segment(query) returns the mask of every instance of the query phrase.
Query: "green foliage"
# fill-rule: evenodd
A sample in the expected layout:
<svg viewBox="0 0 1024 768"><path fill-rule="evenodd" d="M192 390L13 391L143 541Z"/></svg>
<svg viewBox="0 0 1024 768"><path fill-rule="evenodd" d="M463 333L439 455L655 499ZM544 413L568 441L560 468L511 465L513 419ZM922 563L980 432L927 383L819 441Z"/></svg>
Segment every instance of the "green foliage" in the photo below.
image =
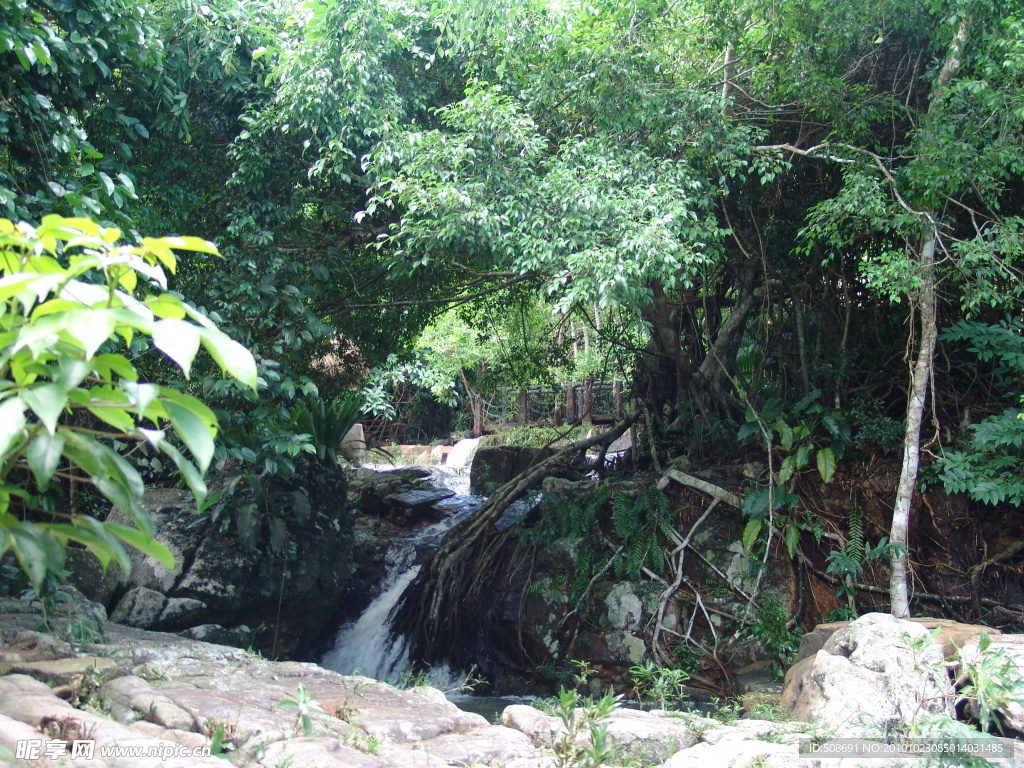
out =
<svg viewBox="0 0 1024 768"><path fill-rule="evenodd" d="M790 666L799 646L799 639L803 632L798 626L790 628L788 615L780 599L776 597L766 597L761 600L757 606L755 618L749 626L750 635L761 643L769 660L771 672L775 679L781 680Z"/></svg>
<svg viewBox="0 0 1024 768"><path fill-rule="evenodd" d="M656 702L660 710L670 710L670 705L678 707L681 703L685 693L686 682L690 679L690 675L683 669L659 666L648 660L645 664L631 667L630 672L634 687L641 701L647 695L652 702Z"/></svg>
<svg viewBox="0 0 1024 768"><path fill-rule="evenodd" d="M42 585L47 571L60 571L64 561L63 545L70 540L85 544L105 566L114 558L127 573L131 566L121 542L128 543L172 567L171 554L152 538L153 524L139 502L144 484L136 468L110 446L113 439L147 445L171 458L201 505L207 493L202 477L213 457L217 420L200 400L171 387L141 381L130 355L148 340L187 375L201 345L224 371L253 389L256 385L256 367L250 352L217 329L207 317L168 291L164 268L175 270L175 249L216 253L213 244L192 237L144 238L141 245L119 244L120 231L101 227L90 220L47 216L38 228L0 220L0 342L0 553L11 549L36 586ZM87 514L59 514L64 522L35 522L15 516L15 511L38 519L42 494L55 479L68 480L87 481L131 518L134 526L98 521ZM193 454L190 461L171 439L171 434Z"/></svg>
<svg viewBox="0 0 1024 768"><path fill-rule="evenodd" d="M745 418L747 422L740 427L737 437L740 441L757 443L761 437L758 419L764 422L776 436L780 446L786 453L778 472L777 480L780 485L788 483L797 472L808 465L813 452L817 470L823 482L828 483L834 475L837 461L842 459L851 440L851 433L844 412L818 403L822 391L815 390L787 409L780 398L773 398L765 402L757 415L748 408Z"/></svg>
<svg viewBox="0 0 1024 768"><path fill-rule="evenodd" d="M1004 649L990 651L991 637L983 631L980 636L976 654L969 657L961 651L961 679L967 683L957 691L959 700L973 701L976 709L980 727L983 732L991 732L994 725L1002 732L1003 725L997 713L1010 711L1013 706L1024 706L1024 679L1016 663Z"/></svg>
<svg viewBox="0 0 1024 768"><path fill-rule="evenodd" d="M599 699L579 694L576 689L562 686L554 701L555 715L561 720L565 730L554 747L557 768L597 768L611 765L615 755L614 749L608 745L606 735L607 725L600 722L618 710L621 696L615 696L611 690ZM583 734L589 734L589 743L582 742L577 738Z"/></svg>
<svg viewBox="0 0 1024 768"><path fill-rule="evenodd" d="M293 415L290 427L295 431L310 435L310 447L320 461L332 466L338 463L337 449L345 435L358 419L362 406L362 401L358 394L351 394L345 397L336 398L327 404L320 399L299 402L293 408Z"/></svg>
<svg viewBox="0 0 1024 768"><path fill-rule="evenodd" d="M1021 407L1012 407L970 426L971 436L966 450L949 450L935 462L935 473L949 493L967 493L972 499L993 505L1006 502L1016 505L1024 504L1024 424ZM995 381L1010 390L1019 402L1024 402L1024 395L1020 394L1019 377L1024 371L1024 326L1017 321L1005 321L994 326L962 319L943 333L943 340L967 343L968 350L993 368L991 375Z"/></svg>
<svg viewBox="0 0 1024 768"><path fill-rule="evenodd" d="M163 47L149 19L145 18L146 5L124 0L100 0L85 7L71 0L38 3L27 0L12 0L0 6L0 68L4 73L0 87L0 214L12 219L38 220L50 212L81 217L104 217L126 226L130 221L122 210L137 196L129 165L136 143L149 137L149 130L136 111L150 98L165 102L175 97L176 84L167 80L162 69Z"/></svg>
<svg viewBox="0 0 1024 768"><path fill-rule="evenodd" d="M851 515L851 536L846 548L834 550L828 554L826 572L836 576L842 581L835 594L840 599L857 594L855 588L846 583L847 578L857 582L862 571L864 563L878 559L888 559L905 548L901 545L890 542L887 537L882 537L874 548L864 539L862 531L854 526L854 519Z"/></svg>
<svg viewBox="0 0 1024 768"><path fill-rule="evenodd" d="M640 580L643 567L648 566L655 574L662 575L665 570L665 545L673 539L672 515L668 498L660 489L651 489L638 493L634 499L621 492L614 501L613 524L616 536L622 542L622 547L613 559L613 569L618 577Z"/></svg>

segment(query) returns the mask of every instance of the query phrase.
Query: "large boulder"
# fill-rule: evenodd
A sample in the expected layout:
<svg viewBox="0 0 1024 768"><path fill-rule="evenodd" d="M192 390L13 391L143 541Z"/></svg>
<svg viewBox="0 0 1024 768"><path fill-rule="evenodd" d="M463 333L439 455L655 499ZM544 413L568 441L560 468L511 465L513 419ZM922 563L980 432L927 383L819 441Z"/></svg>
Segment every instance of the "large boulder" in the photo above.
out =
<svg viewBox="0 0 1024 768"><path fill-rule="evenodd" d="M344 473L325 471L324 466L308 459L299 463L300 471L292 483L272 490L273 500L286 522L287 537L277 552L270 545L271 516L256 519L257 536L248 547L236 536L234 524L227 528L198 517L193 502L186 492L173 489L148 489L141 502L153 520L157 539L169 549L175 561L172 569L134 549L129 554L133 567L107 605L116 620L143 629L183 631L198 625L250 626L264 629L255 635L245 632L240 642L281 657L316 659L346 616L339 597L352 570L352 523L344 504L346 486ZM111 520L127 519L123 512L114 509Z"/></svg>
<svg viewBox="0 0 1024 768"><path fill-rule="evenodd" d="M989 636L1001 634L999 630L979 625L962 623L947 619L926 617L916 617L907 620L920 624L930 630L938 629L937 642L942 646L945 657L951 660L956 658L958 650L985 631ZM850 621L837 621L817 625L814 629L801 637L798 652L792 664L796 664L815 654L836 631L850 625Z"/></svg>
<svg viewBox="0 0 1024 768"><path fill-rule="evenodd" d="M796 719L825 726L848 737L870 738L902 733L916 715L927 712L953 715L953 689L946 670L942 646L928 638L928 629L919 623L897 619L887 614L871 613L832 633L820 650L792 668L787 675L782 703L786 711Z"/></svg>

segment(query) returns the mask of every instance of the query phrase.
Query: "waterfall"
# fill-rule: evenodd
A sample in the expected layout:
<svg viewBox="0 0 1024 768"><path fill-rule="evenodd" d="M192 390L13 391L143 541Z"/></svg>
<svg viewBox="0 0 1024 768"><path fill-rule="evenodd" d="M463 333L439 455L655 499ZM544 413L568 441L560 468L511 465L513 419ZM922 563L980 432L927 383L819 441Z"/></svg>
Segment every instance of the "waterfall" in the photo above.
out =
<svg viewBox="0 0 1024 768"><path fill-rule="evenodd" d="M449 468L457 470L463 470L468 467L478 447L481 438L473 438L459 441L453 446L447 457L445 465Z"/></svg>
<svg viewBox="0 0 1024 768"><path fill-rule="evenodd" d="M386 575L379 594L356 620L340 628L333 647L321 660L321 666L345 674L358 674L384 681L398 682L409 669L409 655L405 638L393 634L388 623L389 616L418 572L422 553L436 551L450 530L479 507L484 499L468 495L469 482L464 473L467 463L475 452L478 440L463 440L454 447L445 466L435 468L432 481L436 486L455 491L457 495L434 505L446 515L442 520L420 529L394 545L386 557ZM431 670L431 684L443 688L461 684L462 678L443 665Z"/></svg>

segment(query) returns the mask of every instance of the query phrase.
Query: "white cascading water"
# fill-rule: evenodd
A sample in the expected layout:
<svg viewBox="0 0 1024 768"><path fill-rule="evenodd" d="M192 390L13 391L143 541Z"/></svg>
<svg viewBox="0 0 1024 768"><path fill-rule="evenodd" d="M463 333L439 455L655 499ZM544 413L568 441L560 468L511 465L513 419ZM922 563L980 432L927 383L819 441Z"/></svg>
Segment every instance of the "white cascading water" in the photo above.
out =
<svg viewBox="0 0 1024 768"><path fill-rule="evenodd" d="M333 649L324 656L320 666L345 674L358 674L384 681L399 681L409 668L408 648L404 637L394 636L388 623L389 616L404 592L419 571L417 553L436 549L450 530L479 507L484 499L469 495L469 479L465 472L480 440L472 439L458 442L449 454L447 464L437 468L432 480L436 485L455 491L457 495L436 504L436 508L444 510L447 514L442 520L419 530L394 546L386 556L386 575L379 594L356 621L345 625L339 630ZM463 677L443 666L432 669L430 677L433 685L443 689L460 685Z"/></svg>

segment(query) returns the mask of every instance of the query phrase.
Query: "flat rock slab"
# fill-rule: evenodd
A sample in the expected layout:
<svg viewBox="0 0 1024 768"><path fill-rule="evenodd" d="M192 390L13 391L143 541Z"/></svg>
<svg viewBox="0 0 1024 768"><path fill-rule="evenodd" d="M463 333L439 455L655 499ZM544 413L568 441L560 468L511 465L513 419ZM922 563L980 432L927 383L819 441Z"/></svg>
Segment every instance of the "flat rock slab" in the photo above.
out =
<svg viewBox="0 0 1024 768"><path fill-rule="evenodd" d="M82 657L18 663L9 664L12 672L30 675L36 679L57 684L67 684L74 678L93 672L103 673L115 670L118 665L110 658L86 656Z"/></svg>

